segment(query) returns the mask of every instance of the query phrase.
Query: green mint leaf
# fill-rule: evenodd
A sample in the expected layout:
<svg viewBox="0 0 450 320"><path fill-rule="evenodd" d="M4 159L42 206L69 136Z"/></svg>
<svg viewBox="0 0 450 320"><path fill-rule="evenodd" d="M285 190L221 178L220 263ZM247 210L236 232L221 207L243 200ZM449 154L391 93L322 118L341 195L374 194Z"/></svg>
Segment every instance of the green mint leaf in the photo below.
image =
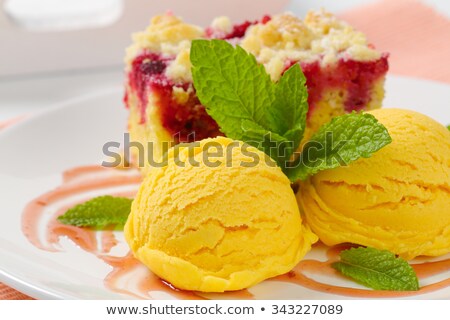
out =
<svg viewBox="0 0 450 320"><path fill-rule="evenodd" d="M308 111L306 81L298 63L285 72L278 83L273 83L263 66L258 64L254 56L246 52L239 46L234 47L226 41L220 40L193 40L190 54L194 84L200 102L205 106L208 113L219 125L222 131L227 137L246 142L265 152L284 170L287 161L300 144L306 124L306 115Z"/></svg>
<svg viewBox="0 0 450 320"><path fill-rule="evenodd" d="M262 65L258 65L254 57L238 46L234 47L226 41L220 40L193 40L190 54L194 84L198 98L205 107L208 113L219 125L223 133L230 138L241 140L242 131L241 126L241 120L252 121L266 129L273 127L274 120L266 111L273 102L275 98L272 81Z"/></svg>
<svg viewBox="0 0 450 320"><path fill-rule="evenodd" d="M113 225L118 229L122 229L126 221L131 210L131 204L133 200L128 198L108 196L109 195L94 198L84 203L75 206L62 215L58 217L58 221L63 222L61 223L81 227L92 227L98 229Z"/></svg>
<svg viewBox="0 0 450 320"><path fill-rule="evenodd" d="M346 165L360 158L368 158L374 153L390 143L392 140L387 130L373 115L366 113L352 113L336 117L329 123L321 127L318 132L314 134L310 141L306 144L300 156L295 162L290 165L286 172L291 181L295 181L299 179L304 180L309 176L313 175L320 171Z"/></svg>
<svg viewBox="0 0 450 320"><path fill-rule="evenodd" d="M450 125L448 125L447 128L450 132Z"/></svg>
<svg viewBox="0 0 450 320"><path fill-rule="evenodd" d="M306 78L298 64L295 64L284 73L278 83L275 84L275 93L276 99L270 110L271 114L277 119L278 128L277 132L283 134L288 140L293 141L295 150L301 142L306 125L306 118L308 110L308 94L306 86Z"/></svg>
<svg viewBox="0 0 450 320"><path fill-rule="evenodd" d="M407 291L414 291L419 289L418 279L413 269L405 260L398 258L391 252L384 250L378 250L370 247L366 248L361 247L342 251L340 255L341 261L333 264L332 266L343 274L353 279L357 282L373 289L378 290Z"/></svg>

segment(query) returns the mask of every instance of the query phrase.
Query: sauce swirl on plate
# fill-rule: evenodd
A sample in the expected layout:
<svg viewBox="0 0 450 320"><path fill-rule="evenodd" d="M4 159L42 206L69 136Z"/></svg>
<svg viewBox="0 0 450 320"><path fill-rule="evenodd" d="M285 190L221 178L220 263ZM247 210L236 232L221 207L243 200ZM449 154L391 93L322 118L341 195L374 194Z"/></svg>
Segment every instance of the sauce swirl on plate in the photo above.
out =
<svg viewBox="0 0 450 320"><path fill-rule="evenodd" d="M108 194L113 196L134 197L141 180L141 175L133 169L127 170L110 169L98 166L87 166L72 169L63 173L63 184L54 190L44 194L33 200L25 207L22 217L22 231L32 245L40 249L53 252L62 251L59 241L63 237L67 237L83 250L94 255L112 268L104 280L105 287L115 292L143 299L154 298L154 292L162 292L181 299L204 299L208 294L178 290L152 273L137 260L133 256L130 252L122 256L114 256L111 252L119 243L113 230L109 229L97 231L87 228L81 228L62 224L56 219L74 205L85 202L95 196ZM293 283L309 289L331 294L365 298L382 298L414 296L439 290L450 286L450 278L445 279L422 286L419 291L383 291L345 287L320 282L313 276L326 276L343 279L341 275L331 267L332 263L338 260L339 254L342 250L348 249L352 245L340 245L328 248L321 244L317 244L314 249L326 251L326 261L307 259L301 261L291 272L269 280ZM450 271L450 258L439 261L425 261L412 264L420 281ZM230 299L252 299L253 295L246 290L235 292L229 292L221 295Z"/></svg>

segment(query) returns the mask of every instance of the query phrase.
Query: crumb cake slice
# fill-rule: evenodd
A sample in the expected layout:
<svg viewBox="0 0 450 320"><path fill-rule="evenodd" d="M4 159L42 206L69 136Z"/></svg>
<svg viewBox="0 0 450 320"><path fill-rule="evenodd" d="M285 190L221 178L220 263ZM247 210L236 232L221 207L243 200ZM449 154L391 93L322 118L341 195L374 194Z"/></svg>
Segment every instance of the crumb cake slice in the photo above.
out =
<svg viewBox="0 0 450 320"><path fill-rule="evenodd" d="M310 12L303 21L288 13L272 16L265 16L259 20L233 25L227 17L217 17L207 29L186 23L176 16L169 14L154 17L146 30L133 35L134 43L127 49L126 62L127 75L125 101L130 113L128 123L131 140L144 145L139 155L140 166L144 165L144 174L153 160L158 160L168 144L192 141L222 135L218 126L198 100L192 82L191 66L189 56L190 46L192 39L223 39L241 46L256 57L257 61L265 66L273 81L277 81L285 70L295 63L299 63L306 77L309 96L309 106L307 136L335 116L356 110L369 110L381 107L383 97L385 75L388 69L388 55L377 51L367 40L365 36L331 14L323 10L318 12ZM138 147L131 151L136 155Z"/></svg>

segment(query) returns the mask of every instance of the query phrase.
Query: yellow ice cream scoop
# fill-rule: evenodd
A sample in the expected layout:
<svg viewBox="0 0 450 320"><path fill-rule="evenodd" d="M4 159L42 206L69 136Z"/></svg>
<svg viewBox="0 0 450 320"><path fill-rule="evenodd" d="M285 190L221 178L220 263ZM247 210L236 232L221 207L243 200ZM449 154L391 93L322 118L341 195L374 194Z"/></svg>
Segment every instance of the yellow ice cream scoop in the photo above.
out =
<svg viewBox="0 0 450 320"><path fill-rule="evenodd" d="M426 116L412 111L396 109L383 109L370 112L388 129L393 142L376 153L370 158L358 160L347 166L321 172L301 184L297 197L300 208L304 214L308 224L325 244L330 245L348 242L389 250L409 260L420 255L438 256L450 252L450 133L445 127Z"/></svg>
<svg viewBox="0 0 450 320"><path fill-rule="evenodd" d="M140 260L156 274L181 289L208 292L219 292L247 288L265 279L290 271L309 250L317 238L302 222L296 200L288 179L263 152L237 141L222 137L200 141L195 145L179 146L169 150L165 167L151 169L146 177L132 206L132 210L125 227L125 237L136 258Z"/></svg>

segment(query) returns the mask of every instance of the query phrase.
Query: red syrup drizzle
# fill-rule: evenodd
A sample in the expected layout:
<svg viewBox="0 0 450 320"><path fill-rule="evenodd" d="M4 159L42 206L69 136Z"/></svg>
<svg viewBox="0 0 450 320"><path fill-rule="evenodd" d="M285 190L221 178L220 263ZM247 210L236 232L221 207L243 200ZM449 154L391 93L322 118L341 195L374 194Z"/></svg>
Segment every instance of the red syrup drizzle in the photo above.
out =
<svg viewBox="0 0 450 320"><path fill-rule="evenodd" d="M130 252L123 256L115 256L107 254L118 244L112 229L97 231L85 228L80 228L61 224L55 219L61 214L74 205L89 199L87 198L61 206L49 212L50 207L60 201L66 200L75 195L81 195L85 192L100 191L109 187L131 186L136 185L141 181L141 175L123 175L117 170L94 166L76 168L65 172L63 176L63 183L60 187L33 200L25 208L22 217L22 230L24 234L33 245L43 250L56 252L62 250L58 243L62 237L67 237L83 250L92 254L113 268L106 276L104 280L105 287L115 292L132 296L137 298L152 299L152 292L158 291L164 292L181 299L205 299L201 293L179 290L156 276L146 269ZM305 273L319 275L330 275L334 277L342 276L330 265L337 260L341 251L353 246L348 244L340 245L328 248L321 244L317 244L314 248L327 250L327 261L322 261L307 259L302 261L289 273L276 277L270 280L293 283L312 290L333 294L366 298L381 298L414 296L439 290L450 286L450 278L435 283L423 286L419 291L382 291L351 288L332 285L320 282L308 277ZM437 275L450 270L450 259L439 261L418 263L412 265L421 280ZM223 297L238 299L253 299L253 295L247 290L223 293ZM121 280L132 275L135 290L128 289L121 284ZM43 242L39 233L39 227L44 220L46 216L50 216L44 237ZM114 195L131 197L135 194L134 190L130 191L115 192ZM139 267L145 271L138 274L136 272ZM100 232L100 244L97 240L97 232Z"/></svg>
<svg viewBox="0 0 450 320"><path fill-rule="evenodd" d="M67 203L72 196L81 196L87 192L100 191L112 187L126 187L133 190L109 193L111 195L127 197L133 197L142 178L140 174L129 175L120 170L110 169L97 166L76 167L63 173L63 184L54 190L44 194L33 200L26 206L22 215L22 232L33 245L42 250L57 252L62 250L60 243L61 238L68 238L81 249L95 256L113 268L107 275L104 280L105 287L115 292L132 296L138 298L149 299L153 298L152 293L157 291L166 293L181 299L206 299L198 293L176 289L169 283L159 278L144 267L130 252L123 256L115 256L108 254L118 243L112 228L100 231L96 231L88 228L81 228L62 224L56 218L73 206L90 199L90 196ZM224 294L230 298L252 298L251 294L244 290ZM131 275L136 289L127 289L120 281ZM44 236L39 233L42 223L47 223ZM135 275L135 271L141 267L140 275ZM66 201L65 205L57 205L61 201ZM97 240L97 233L100 233L100 241Z"/></svg>
<svg viewBox="0 0 450 320"><path fill-rule="evenodd" d="M337 278L343 276L337 271L331 267L332 263L338 261L340 252L353 247L350 243L327 248L327 261L309 260L302 260L290 273L273 278L273 280L298 284L306 288L326 293L347 296L366 298L387 298L415 296L439 290L450 286L450 278L431 284L423 286L417 291L388 291L352 288L332 285L319 282L304 274L309 273L315 275L330 275ZM450 270L450 258L445 260L434 262L425 262L412 265L419 279L422 280L441 273ZM325 246L321 244L316 246Z"/></svg>

